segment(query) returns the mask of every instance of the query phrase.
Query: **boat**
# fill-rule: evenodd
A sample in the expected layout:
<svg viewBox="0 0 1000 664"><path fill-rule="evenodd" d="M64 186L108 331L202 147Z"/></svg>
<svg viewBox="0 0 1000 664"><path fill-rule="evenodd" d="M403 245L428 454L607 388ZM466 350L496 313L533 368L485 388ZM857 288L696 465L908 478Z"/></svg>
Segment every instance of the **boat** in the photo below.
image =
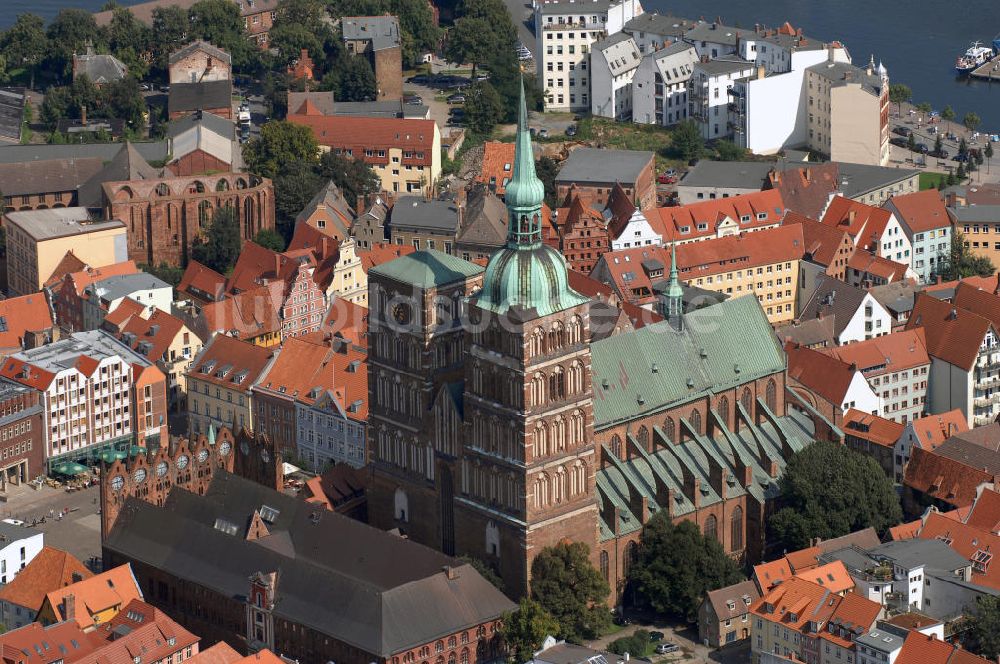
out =
<svg viewBox="0 0 1000 664"><path fill-rule="evenodd" d="M982 45L981 42L976 41L972 45L964 54L957 59L955 67L957 73L962 74L968 74L991 59L993 55L993 49Z"/></svg>
<svg viewBox="0 0 1000 664"><path fill-rule="evenodd" d="M1000 34L993 38L992 46L993 44L993 49L996 54L1000 54Z"/></svg>

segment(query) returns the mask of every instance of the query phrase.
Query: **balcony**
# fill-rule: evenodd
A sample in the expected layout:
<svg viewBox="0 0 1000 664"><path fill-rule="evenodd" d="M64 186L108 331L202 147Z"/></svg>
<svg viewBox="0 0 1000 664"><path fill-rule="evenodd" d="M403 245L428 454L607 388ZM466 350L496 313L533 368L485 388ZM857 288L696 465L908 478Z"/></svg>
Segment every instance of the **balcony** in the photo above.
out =
<svg viewBox="0 0 1000 664"><path fill-rule="evenodd" d="M988 426L994 422L994 417L975 416L973 420L975 427Z"/></svg>

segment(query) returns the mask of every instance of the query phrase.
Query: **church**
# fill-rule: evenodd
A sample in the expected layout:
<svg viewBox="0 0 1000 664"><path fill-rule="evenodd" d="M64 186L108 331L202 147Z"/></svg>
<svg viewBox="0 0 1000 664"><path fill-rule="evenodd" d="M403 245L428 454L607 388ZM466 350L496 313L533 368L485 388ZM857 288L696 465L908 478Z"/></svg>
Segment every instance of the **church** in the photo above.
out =
<svg viewBox="0 0 1000 664"><path fill-rule="evenodd" d="M663 509L672 520L692 520L736 559L758 562L763 554L765 525L787 458L818 437L834 439L841 433L806 403L785 391L785 357L755 296L745 296L685 314L675 267L661 303L665 321L593 340L589 298L571 289L565 257L543 242L543 185L536 175L522 89L513 175L506 189L507 242L483 267L434 250L418 251L369 270L369 440L371 445L369 521L451 555L466 555L484 561L500 574L511 597L528 592L532 559L544 548L566 539L587 543L594 564L609 582L617 604L636 556L643 523Z"/></svg>

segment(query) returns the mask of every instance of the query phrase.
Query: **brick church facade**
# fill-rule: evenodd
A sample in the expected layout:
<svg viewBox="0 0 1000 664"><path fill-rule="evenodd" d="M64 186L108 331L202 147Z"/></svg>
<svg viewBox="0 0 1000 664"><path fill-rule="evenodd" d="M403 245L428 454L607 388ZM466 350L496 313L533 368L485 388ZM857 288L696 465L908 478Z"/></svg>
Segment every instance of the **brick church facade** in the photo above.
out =
<svg viewBox="0 0 1000 664"><path fill-rule="evenodd" d="M785 461L814 438L820 416L803 403L786 409L783 353L757 300L749 296L683 315L676 270L663 309L668 320L594 342L590 336L589 299L569 288L565 258L543 242L541 206L545 191L534 170L523 99L513 176L506 190L508 240L485 268L433 251L418 252L369 270L369 438L372 450L369 520L381 529L397 528L414 540L451 554L478 557L500 573L512 597L527 593L532 560L542 549L566 539L587 543L592 559L620 598L644 522L663 509L673 521L692 520L736 558L758 560L763 552L763 525Z"/></svg>

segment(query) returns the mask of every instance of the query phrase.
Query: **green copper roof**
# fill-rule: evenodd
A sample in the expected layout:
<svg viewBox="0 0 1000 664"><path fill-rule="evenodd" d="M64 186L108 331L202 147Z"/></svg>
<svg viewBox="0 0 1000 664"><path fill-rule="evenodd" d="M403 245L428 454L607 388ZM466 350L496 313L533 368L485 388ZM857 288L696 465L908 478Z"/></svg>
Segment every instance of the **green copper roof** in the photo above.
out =
<svg viewBox="0 0 1000 664"><path fill-rule="evenodd" d="M679 332L666 321L647 326L633 332L617 334L592 344L594 426L598 429L651 413L770 374L785 370L785 356L762 309L754 296L747 295L685 314L683 327Z"/></svg>
<svg viewBox="0 0 1000 664"><path fill-rule="evenodd" d="M539 209L544 201L545 193L543 184L536 176L534 160L528 124L524 88L522 79L520 92L518 125L516 141L516 153L512 178L505 188L505 201L508 208L527 211ZM511 224L510 233L514 234L515 228Z"/></svg>
<svg viewBox="0 0 1000 664"><path fill-rule="evenodd" d="M436 250L424 250L411 253L370 269L369 274L380 276L426 289L466 279L482 272L484 268L475 264Z"/></svg>

